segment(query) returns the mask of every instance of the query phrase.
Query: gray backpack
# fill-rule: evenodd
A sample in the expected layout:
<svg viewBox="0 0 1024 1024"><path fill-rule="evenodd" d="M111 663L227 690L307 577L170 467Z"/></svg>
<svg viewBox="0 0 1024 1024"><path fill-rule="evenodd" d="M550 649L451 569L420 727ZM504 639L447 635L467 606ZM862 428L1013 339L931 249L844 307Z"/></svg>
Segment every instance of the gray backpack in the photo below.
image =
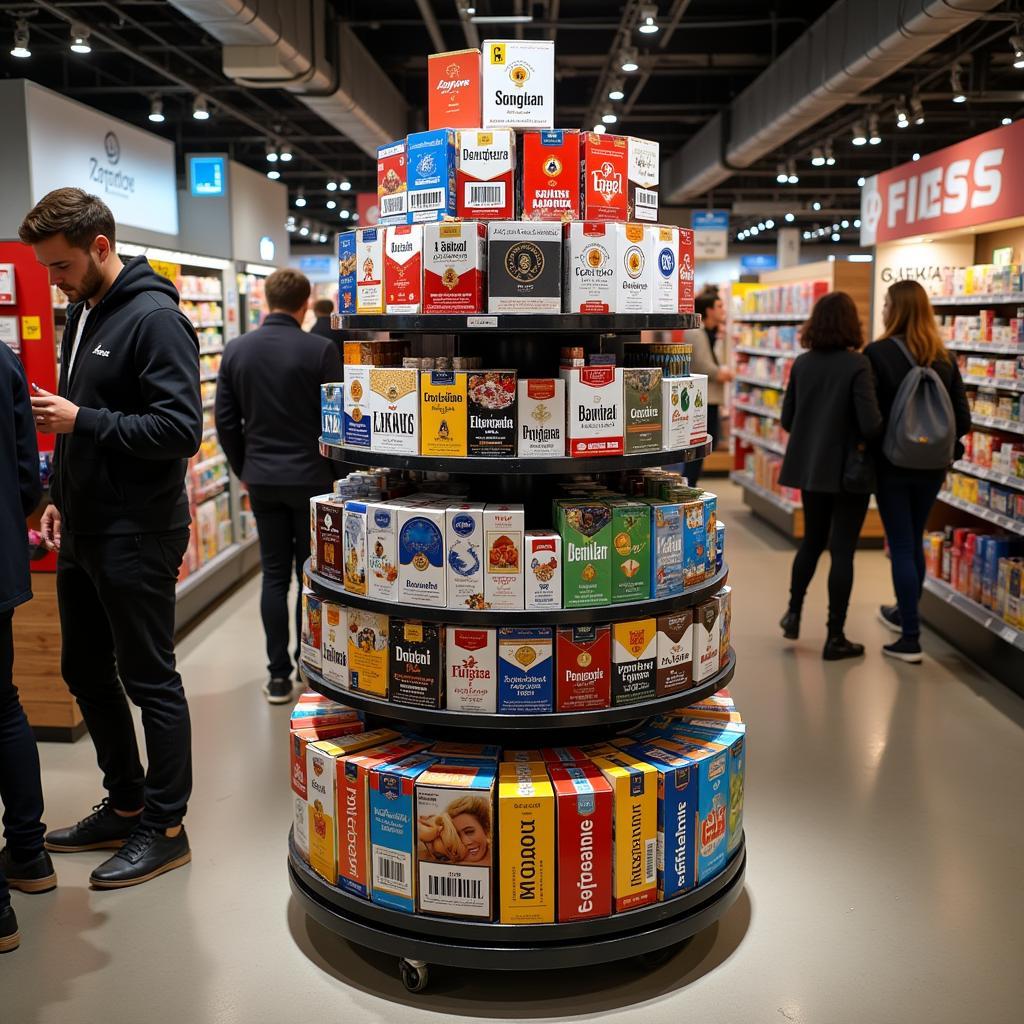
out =
<svg viewBox="0 0 1024 1024"><path fill-rule="evenodd" d="M955 416L951 398L939 374L930 366L919 366L902 338L892 337L911 365L911 371L903 378L894 400L882 445L882 453L894 466L911 469L934 470L947 468L953 460L956 439Z"/></svg>

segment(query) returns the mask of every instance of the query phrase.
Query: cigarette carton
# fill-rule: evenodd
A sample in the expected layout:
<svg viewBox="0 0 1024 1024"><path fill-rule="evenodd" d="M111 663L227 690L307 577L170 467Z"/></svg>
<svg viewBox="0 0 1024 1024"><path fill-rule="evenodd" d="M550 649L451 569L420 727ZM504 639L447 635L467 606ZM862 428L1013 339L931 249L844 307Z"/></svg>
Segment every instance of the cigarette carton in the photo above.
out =
<svg viewBox="0 0 1024 1024"><path fill-rule="evenodd" d="M380 601L398 602L398 590L397 510L390 502L366 503L366 548L367 570L367 596Z"/></svg>
<svg viewBox="0 0 1024 1024"><path fill-rule="evenodd" d="M574 457L592 457L624 454L623 387L622 369L612 366L600 365L579 367L561 367L560 376L566 383L566 429L569 454Z"/></svg>
<svg viewBox="0 0 1024 1024"><path fill-rule="evenodd" d="M558 921L581 920L611 915L612 909L613 823L613 791L597 767L589 762L572 765L550 765L549 771L556 802L558 857Z"/></svg>
<svg viewBox="0 0 1024 1024"><path fill-rule="evenodd" d="M684 380L688 394L688 399L690 410L690 444L701 444L705 442L708 433L707 424L708 383L706 375L695 374L681 379Z"/></svg>
<svg viewBox="0 0 1024 1024"><path fill-rule="evenodd" d="M580 135L581 179L581 219L588 221L604 220L625 222L627 216L628 139L624 137L586 132Z"/></svg>
<svg viewBox="0 0 1024 1024"><path fill-rule="evenodd" d="M659 142L629 136L627 145L628 163L627 198L627 219L655 224L658 219L658 190L660 177Z"/></svg>
<svg viewBox="0 0 1024 1024"><path fill-rule="evenodd" d="M694 290L695 266L694 245L694 230L679 228L679 253L678 257L679 277L679 313L694 313Z"/></svg>
<svg viewBox="0 0 1024 1024"><path fill-rule="evenodd" d="M322 601L311 589L304 588L302 592L302 627L300 643L300 656L302 661L318 671L322 666Z"/></svg>
<svg viewBox="0 0 1024 1024"><path fill-rule="evenodd" d="M487 229L484 223L442 222L424 224L424 281L423 312L430 314L474 314L484 312L486 301Z"/></svg>
<svg viewBox="0 0 1024 1024"><path fill-rule="evenodd" d="M666 451L675 451L705 440L706 431L695 441L694 439L691 378L677 377L662 377L662 448Z"/></svg>
<svg viewBox="0 0 1024 1024"><path fill-rule="evenodd" d="M357 229L356 234L357 279L356 286L356 313L361 314L383 314L385 310L383 281L384 269L384 228L377 226Z"/></svg>
<svg viewBox="0 0 1024 1024"><path fill-rule="evenodd" d="M406 140L404 139L377 148L377 189L379 217L377 222L381 225L405 224L408 211L408 177Z"/></svg>
<svg viewBox="0 0 1024 1024"><path fill-rule="evenodd" d="M693 609L685 609L659 616L657 620L657 646L656 687L658 698L692 687L693 683L694 619Z"/></svg>
<svg viewBox="0 0 1024 1024"><path fill-rule="evenodd" d="M487 607L494 609L520 610L524 608L525 592L523 550L524 546L525 518L524 507L520 505L487 504L484 511L484 549L485 561L484 594Z"/></svg>
<svg viewBox="0 0 1024 1024"><path fill-rule="evenodd" d="M616 277L617 295L615 309L617 313L649 313L653 311L654 297L654 241L652 228L638 223L628 223L617 226L622 235L619 250L619 272Z"/></svg>
<svg viewBox="0 0 1024 1024"><path fill-rule="evenodd" d="M332 495L315 499L315 543L317 572L324 577L338 583L344 584L343 526L344 500Z"/></svg>
<svg viewBox="0 0 1024 1024"><path fill-rule="evenodd" d="M498 888L500 900L499 920L505 924L534 924L553 923L555 919L556 891L556 840L554 792L543 764L505 763L499 766L498 817L500 848Z"/></svg>
<svg viewBox="0 0 1024 1024"><path fill-rule="evenodd" d="M715 569L716 573L721 571L724 561L725 537L726 530L725 525L716 514L716 540L715 563Z"/></svg>
<svg viewBox="0 0 1024 1024"><path fill-rule="evenodd" d="M455 132L447 129L436 130L410 134L407 139L408 155L408 222L412 224L428 221L440 221L456 215L456 157Z"/></svg>
<svg viewBox="0 0 1024 1024"><path fill-rule="evenodd" d="M578 746L558 747L543 748L540 752L543 763L548 766L561 765L570 765L588 762L590 757L583 748Z"/></svg>
<svg viewBox="0 0 1024 1024"><path fill-rule="evenodd" d="M322 601L322 673L325 679L341 687L348 688L348 643L347 610L344 606L332 601Z"/></svg>
<svg viewBox="0 0 1024 1024"><path fill-rule="evenodd" d="M370 406L372 417L371 451L393 454L419 454L419 371L415 369L381 368L371 368L370 373Z"/></svg>
<svg viewBox="0 0 1024 1024"><path fill-rule="evenodd" d="M673 226L655 225L647 228L651 238L653 254L653 269L654 289L652 306L653 312L675 314L679 312L679 229Z"/></svg>
<svg viewBox="0 0 1024 1024"><path fill-rule="evenodd" d="M493 131L463 130L458 133L457 211L459 218L478 221L515 219L516 215L515 171L516 165L516 145L514 132L502 129Z"/></svg>
<svg viewBox="0 0 1024 1024"><path fill-rule="evenodd" d="M385 230L384 257L384 279L386 314L414 314L422 312L423 274L423 227L418 224L392 226Z"/></svg>
<svg viewBox="0 0 1024 1024"><path fill-rule="evenodd" d="M447 710L480 713L495 713L497 709L498 674L496 633L494 629L465 628L450 624L446 630Z"/></svg>
<svg viewBox="0 0 1024 1024"><path fill-rule="evenodd" d="M525 609L556 609L561 607L561 536L554 531L530 530L525 535Z"/></svg>
<svg viewBox="0 0 1024 1024"><path fill-rule="evenodd" d="M562 309L562 230L560 224L513 221L494 221L488 226L488 313L560 313Z"/></svg>
<svg viewBox="0 0 1024 1024"><path fill-rule="evenodd" d="M325 383L321 385L321 438L325 443L334 444L340 444L343 439L342 417L344 384L339 383Z"/></svg>
<svg viewBox="0 0 1024 1024"><path fill-rule="evenodd" d="M557 504L557 526L562 539L563 561L563 606L567 608L593 607L611 603L611 575L612 511L607 504L602 503L565 501Z"/></svg>
<svg viewBox="0 0 1024 1024"><path fill-rule="evenodd" d="M389 633L388 616L350 607L348 611L348 661L350 690L386 701L388 694L388 639Z"/></svg>
<svg viewBox="0 0 1024 1024"><path fill-rule="evenodd" d="M540 714L553 712L553 635L550 627L503 627L498 629L499 676L498 697L498 712L504 714Z"/></svg>
<svg viewBox="0 0 1024 1024"><path fill-rule="evenodd" d="M732 591L732 586L725 585L713 596L718 600L719 608L720 635L719 662L720 670L725 668L728 662L731 639Z"/></svg>
<svg viewBox="0 0 1024 1024"><path fill-rule="evenodd" d="M541 749L531 749L517 750L505 749L502 758L502 762L529 763L544 763L543 755Z"/></svg>
<svg viewBox="0 0 1024 1024"><path fill-rule="evenodd" d="M720 646L721 612L719 602L713 598L695 609L693 676L695 684L705 681L718 673L720 669Z"/></svg>
<svg viewBox="0 0 1024 1024"><path fill-rule="evenodd" d="M433 744L430 749L432 753L447 764L486 763L496 764L500 761L501 748L494 744L481 744L440 741Z"/></svg>
<svg viewBox="0 0 1024 1024"><path fill-rule="evenodd" d="M483 44L483 96L482 125L483 129L504 128L552 128L554 113L554 41L512 39L508 40L485 40Z"/></svg>
<svg viewBox="0 0 1024 1024"><path fill-rule="evenodd" d="M611 702L611 631L608 625L580 625L557 629L556 676L556 712L570 712L596 710L609 707Z"/></svg>
<svg viewBox="0 0 1024 1024"><path fill-rule="evenodd" d="M662 441L662 372L660 368L627 368L622 370L625 426L624 444L626 454L636 454L661 450Z"/></svg>
<svg viewBox="0 0 1024 1024"><path fill-rule="evenodd" d="M371 844L371 900L380 905L412 913L415 909L415 888L416 822L414 796L416 780L437 761L431 753L420 753L396 762L390 762L372 770L369 785L370 838Z"/></svg>
<svg viewBox="0 0 1024 1024"><path fill-rule="evenodd" d="M704 581L708 574L708 525L705 516L714 513L701 498L693 498L682 502L682 544L684 585L688 587ZM711 537L712 551L714 542L714 535L712 531Z"/></svg>
<svg viewBox="0 0 1024 1024"><path fill-rule="evenodd" d="M432 130L445 128L460 129L480 128L481 120L481 54L478 48L429 55L427 61L428 85L428 128Z"/></svg>
<svg viewBox="0 0 1024 1024"><path fill-rule="evenodd" d="M613 791L613 890L615 911L620 912L655 902L657 897L657 771L653 766L623 751L592 758Z"/></svg>
<svg viewBox="0 0 1024 1024"><path fill-rule="evenodd" d="M416 894L416 912L442 916L489 920L493 917L493 826L496 765L450 765L441 760L415 780L418 888Z"/></svg>
<svg viewBox="0 0 1024 1024"><path fill-rule="evenodd" d="M447 604L449 608L480 609L485 607L483 555L484 540L483 519L484 507L482 503L463 503L447 507L445 515L447 562L446 566Z"/></svg>
<svg viewBox="0 0 1024 1024"><path fill-rule="evenodd" d="M398 597L401 604L440 607L446 607L445 531L445 511L443 507L418 505L398 507Z"/></svg>
<svg viewBox="0 0 1024 1024"><path fill-rule="evenodd" d="M633 704L654 698L656 693L657 629L656 619L647 619L615 623L613 627L612 676L612 706L621 706Z"/></svg>
<svg viewBox="0 0 1024 1024"><path fill-rule="evenodd" d="M611 602L618 603L647 600L651 595L651 507L643 502L617 498L608 501L612 517L612 540L610 552L611 568Z"/></svg>
<svg viewBox="0 0 1024 1024"><path fill-rule="evenodd" d="M522 212L524 220L546 220L567 222L580 219L580 136L577 130L525 131L522 136Z"/></svg>
<svg viewBox="0 0 1024 1024"><path fill-rule="evenodd" d="M366 563L366 504L352 499L345 502L343 517L343 581L346 592L363 596L367 594Z"/></svg>
<svg viewBox="0 0 1024 1024"><path fill-rule="evenodd" d="M523 458L562 457L565 453L565 381L559 378L532 378L518 381L518 457Z"/></svg>
<svg viewBox="0 0 1024 1024"><path fill-rule="evenodd" d="M682 512L681 503L655 499L649 501L652 511L652 596L657 599L677 595L683 591Z"/></svg>
<svg viewBox="0 0 1024 1024"><path fill-rule="evenodd" d="M468 381L468 454L472 457L509 458L516 456L517 446L516 417L517 372L497 370L470 374Z"/></svg>
<svg viewBox="0 0 1024 1024"><path fill-rule="evenodd" d="M342 315L351 315L357 313L356 292L357 266L356 241L356 232L352 230L338 233L338 312Z"/></svg>
<svg viewBox="0 0 1024 1024"><path fill-rule="evenodd" d="M465 457L467 453L467 386L469 375L466 371L430 370L420 373L420 442L421 454L442 457Z"/></svg>
<svg viewBox="0 0 1024 1024"><path fill-rule="evenodd" d="M444 644L444 627L433 623L424 623L392 619L390 625L389 670L389 702L412 707L436 709L444 708Z"/></svg>
<svg viewBox="0 0 1024 1024"><path fill-rule="evenodd" d="M564 225L565 252L564 285L565 311L572 313L610 313L616 311L619 295L620 245L622 238L621 226L603 221L574 221Z"/></svg>
<svg viewBox="0 0 1024 1024"><path fill-rule="evenodd" d="M371 367L364 365L346 365L344 377L343 419L343 439L346 446L367 449L371 449L372 417L369 406L370 398L369 384Z"/></svg>

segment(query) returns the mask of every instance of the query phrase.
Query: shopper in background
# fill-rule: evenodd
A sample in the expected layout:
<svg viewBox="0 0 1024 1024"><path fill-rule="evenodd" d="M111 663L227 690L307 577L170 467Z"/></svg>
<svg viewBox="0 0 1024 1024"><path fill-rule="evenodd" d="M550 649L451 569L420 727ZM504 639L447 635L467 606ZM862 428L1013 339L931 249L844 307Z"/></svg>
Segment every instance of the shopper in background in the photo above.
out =
<svg viewBox="0 0 1024 1024"><path fill-rule="evenodd" d="M327 338L340 345L344 342L344 335L342 331L333 330L331 326L331 316L334 310L334 306L330 299L320 299L313 302L313 312L316 318L314 323L309 329L309 333L316 334Z"/></svg>
<svg viewBox="0 0 1024 1024"><path fill-rule="evenodd" d="M798 639L803 602L821 555L828 546L831 561L828 583L829 605L824 660L835 660L863 656L864 645L846 640L844 629L853 582L854 556L873 482L864 462L864 447L881 432L882 422L868 361L862 353L863 336L856 306L847 293L834 292L819 298L801 332L801 345L808 350L794 361L783 402L780 425L790 433L778 483L801 490L805 533L792 564L789 607L780 624L787 639Z"/></svg>
<svg viewBox="0 0 1024 1024"><path fill-rule="evenodd" d="M300 327L311 292L309 280L297 270L283 269L270 274L265 283L265 295L270 312L261 327L228 344L220 367L215 408L218 434L233 471L247 484L259 538L262 569L261 615L266 639L269 679L263 689L269 703L282 704L290 700L293 668L299 664L302 570L310 551L309 499L332 488L332 465L319 454L320 412L320 384L343 380L343 365L338 346L319 334L303 332ZM288 592L293 575L300 585L295 608L295 664L289 654Z"/></svg>
<svg viewBox="0 0 1024 1024"><path fill-rule="evenodd" d="M724 385L732 380L734 375L728 364L728 352L724 329L725 315L723 303L717 292L706 290L695 299L695 312L702 317L703 327L684 331L683 341L692 346L691 372L695 374L706 374L708 378L708 431L714 444L718 442L720 431L720 408L724 401ZM703 466L703 459L685 464L685 475L692 486L697 485Z"/></svg>
<svg viewBox="0 0 1024 1024"><path fill-rule="evenodd" d="M918 468L906 465L896 466L880 450L876 455L878 479L877 501L889 548L892 576L897 605L880 607L880 620L892 631L901 634L898 640L882 648L886 655L911 663L921 663L919 602L925 576L923 537L928 518L945 477L947 468ZM955 443L954 459L964 454L959 439L971 430L971 415L959 367L941 340L927 292L918 282L905 280L890 286L883 306L884 338L865 349L877 383L878 398L888 433L902 383L914 367L928 367L937 374L950 399Z"/></svg>
<svg viewBox="0 0 1024 1024"><path fill-rule="evenodd" d="M57 434L51 500L41 519L46 544L58 551L57 592L62 631L62 675L78 702L96 748L108 795L78 824L47 834L45 847L53 853L116 848L118 852L94 870L89 881L97 888L119 888L145 882L192 859L183 823L192 784L190 718L174 650L175 584L188 539L189 509L184 483L187 459L198 450L203 430L196 331L178 307L178 291L140 256L123 263L115 251L115 225L110 209L98 198L73 187L50 192L28 213L18 233L70 301L63 338L58 396L33 387L32 407L39 430ZM141 709L149 766L143 773L129 699Z"/></svg>
<svg viewBox="0 0 1024 1024"><path fill-rule="evenodd" d="M18 922L10 901L10 888L36 894L52 890L58 884L52 863L44 849L43 798L37 747L13 681L13 617L15 607L31 599L26 517L37 507L42 493L35 429L24 368L8 346L0 344L0 801L4 809L3 821L5 846L0 852L0 953L13 951L19 944Z"/></svg>

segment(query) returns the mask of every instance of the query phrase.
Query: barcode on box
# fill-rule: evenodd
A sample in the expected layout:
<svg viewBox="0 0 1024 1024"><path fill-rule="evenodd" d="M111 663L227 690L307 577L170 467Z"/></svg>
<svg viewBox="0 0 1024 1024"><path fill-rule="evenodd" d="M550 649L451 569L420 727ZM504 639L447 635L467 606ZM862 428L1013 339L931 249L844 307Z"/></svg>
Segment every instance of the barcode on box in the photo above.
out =
<svg viewBox="0 0 1024 1024"><path fill-rule="evenodd" d="M653 839L645 841L645 883L652 883L656 881L657 847L657 839Z"/></svg>
<svg viewBox="0 0 1024 1024"><path fill-rule="evenodd" d="M430 877L428 881L428 896L439 896L461 900L480 900L483 892L482 882L477 879L472 879L437 877Z"/></svg>
<svg viewBox="0 0 1024 1024"><path fill-rule="evenodd" d="M382 197L380 205L380 216L386 216L400 214L405 212L405 207L406 193L399 194Z"/></svg>
<svg viewBox="0 0 1024 1024"><path fill-rule="evenodd" d="M635 205L638 207L648 207L656 209L658 205L658 193L638 187L635 192Z"/></svg>
<svg viewBox="0 0 1024 1024"><path fill-rule="evenodd" d="M394 893L412 899L411 877L411 856L374 846L373 879L376 888Z"/></svg>
<svg viewBox="0 0 1024 1024"><path fill-rule="evenodd" d="M492 208L499 209L505 206L505 182L487 184L467 183L466 188L465 201L466 207L481 208Z"/></svg>
<svg viewBox="0 0 1024 1024"><path fill-rule="evenodd" d="M437 210L442 208L445 204L445 194L443 190L437 189L409 193L409 211Z"/></svg>
<svg viewBox="0 0 1024 1024"><path fill-rule="evenodd" d="M490 869L458 865L436 864L420 861L420 905L424 911L452 914L463 916L490 917Z"/></svg>

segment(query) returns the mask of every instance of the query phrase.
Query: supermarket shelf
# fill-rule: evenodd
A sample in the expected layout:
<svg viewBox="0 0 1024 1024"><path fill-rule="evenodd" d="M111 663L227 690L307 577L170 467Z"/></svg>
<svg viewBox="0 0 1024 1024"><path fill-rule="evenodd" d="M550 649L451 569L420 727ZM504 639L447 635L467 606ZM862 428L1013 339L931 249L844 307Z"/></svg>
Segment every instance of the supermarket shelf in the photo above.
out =
<svg viewBox="0 0 1024 1024"><path fill-rule="evenodd" d="M1024 435L1024 422L995 417L990 417L978 414L972 414L972 426L982 426L990 428Z"/></svg>
<svg viewBox="0 0 1024 1024"><path fill-rule="evenodd" d="M964 376L963 380L966 387L976 387L989 390L1004 390L1024 393L1024 379L1016 380L993 378L983 378L968 376Z"/></svg>
<svg viewBox="0 0 1024 1024"><path fill-rule="evenodd" d="M1024 536L1024 521L1015 520L984 507L964 500L944 491L937 496L939 501L999 526L1008 531L1019 535Z"/></svg>
<svg viewBox="0 0 1024 1024"><path fill-rule="evenodd" d="M206 295L198 293L179 293L179 300L184 301L196 301L216 303L222 303L223 299L222 295Z"/></svg>
<svg viewBox="0 0 1024 1024"><path fill-rule="evenodd" d="M773 409L769 407L737 402L733 406L734 411L740 411L773 419L781 419L781 409Z"/></svg>
<svg viewBox="0 0 1024 1024"><path fill-rule="evenodd" d="M786 350L777 350L763 349L753 346L733 346L733 352L756 356L766 356L776 358L797 358L801 353L800 351Z"/></svg>
<svg viewBox="0 0 1024 1024"><path fill-rule="evenodd" d="M946 346L949 350L1008 355L1024 355L1024 345L1006 345L987 342L974 342L963 340L954 340L946 342Z"/></svg>
<svg viewBox="0 0 1024 1024"><path fill-rule="evenodd" d="M683 590L680 594L669 597L583 608L479 610L411 605L362 597L345 590L342 584L328 579L310 569L308 561L304 568L310 580L312 588L322 596L349 606L381 614L394 614L417 620L482 627L584 624L624 621L641 617L646 618L697 605L708 599L727 582L729 569L727 564L710 578Z"/></svg>
<svg viewBox="0 0 1024 1024"><path fill-rule="evenodd" d="M736 374L734 380L740 383L781 391L786 391L786 385L779 382L759 378L755 376Z"/></svg>
<svg viewBox="0 0 1024 1024"><path fill-rule="evenodd" d="M731 321L741 323L800 323L806 320L810 314L809 311L801 314L791 313L744 314L731 316Z"/></svg>
<svg viewBox="0 0 1024 1024"><path fill-rule="evenodd" d="M438 729L494 733L495 730L534 733L541 731L564 731L621 725L693 705L727 686L734 676L736 665L735 653L730 649L729 661L724 669L706 681L678 693L626 706L591 711L532 714L477 713L410 707L370 697L328 681L319 672L303 663L300 667L304 678L313 689L331 699L388 721L434 727Z"/></svg>
<svg viewBox="0 0 1024 1024"><path fill-rule="evenodd" d="M175 628L180 630L200 616L206 609L232 587L246 578L259 564L258 539L254 536L232 544L176 585Z"/></svg>
<svg viewBox="0 0 1024 1024"><path fill-rule="evenodd" d="M730 474L730 479L734 482L785 512L790 514L801 509L801 504L790 501L772 491L757 484L752 475L743 471L735 471Z"/></svg>
<svg viewBox="0 0 1024 1024"><path fill-rule="evenodd" d="M763 438L755 434L735 429L731 431L731 436L738 438L781 455L785 453L786 449L786 444Z"/></svg>
<svg viewBox="0 0 1024 1024"><path fill-rule="evenodd" d="M214 407L215 401L213 397L202 402L202 409L210 409Z"/></svg>
<svg viewBox="0 0 1024 1024"><path fill-rule="evenodd" d="M225 477L218 480L204 488L197 489L192 496L194 501L197 505L216 497L222 493L227 487L229 483L229 478Z"/></svg>
<svg viewBox="0 0 1024 1024"><path fill-rule="evenodd" d="M1024 303L1024 292L977 294L954 296L931 297L931 305L936 306L967 305L1002 304L1015 303Z"/></svg>
<svg viewBox="0 0 1024 1024"><path fill-rule="evenodd" d="M203 356L219 354L223 354L224 348L222 345L213 347L200 349L199 355Z"/></svg>
<svg viewBox="0 0 1024 1024"><path fill-rule="evenodd" d="M386 331L399 334L404 333L447 334L484 332L541 334L566 332L598 334L608 332L629 333L647 330L677 330L699 328L703 320L694 314L516 314L459 316L442 314L392 315L348 315L332 314L332 328L336 330L355 330Z"/></svg>
<svg viewBox="0 0 1024 1024"><path fill-rule="evenodd" d="M217 381L218 377L217 373L212 374L200 375L200 382L205 383Z"/></svg>
<svg viewBox="0 0 1024 1024"><path fill-rule="evenodd" d="M223 320L217 320L213 321L203 322L190 321L196 330L202 330L208 328L223 327Z"/></svg>
<svg viewBox="0 0 1024 1024"><path fill-rule="evenodd" d="M533 477L547 475L582 474L627 471L636 468L669 465L702 459L710 453L713 447L709 438L705 443L681 449L658 451L636 455L583 458L446 458L429 456L389 454L320 441L320 451L325 457L349 464L459 474Z"/></svg>
<svg viewBox="0 0 1024 1024"><path fill-rule="evenodd" d="M1024 478L1003 473L980 466L966 460L960 460L953 463L952 468L960 472L1019 490L1024 490Z"/></svg>
<svg viewBox="0 0 1024 1024"><path fill-rule="evenodd" d="M1006 643L1024 653L1024 631L1015 628L997 616L989 609L956 590L950 584L928 575L925 580L924 588L947 604L952 606Z"/></svg>
<svg viewBox="0 0 1024 1024"><path fill-rule="evenodd" d="M225 453L219 453L191 466L192 472L199 472L208 467L211 466L225 463L227 461Z"/></svg>

